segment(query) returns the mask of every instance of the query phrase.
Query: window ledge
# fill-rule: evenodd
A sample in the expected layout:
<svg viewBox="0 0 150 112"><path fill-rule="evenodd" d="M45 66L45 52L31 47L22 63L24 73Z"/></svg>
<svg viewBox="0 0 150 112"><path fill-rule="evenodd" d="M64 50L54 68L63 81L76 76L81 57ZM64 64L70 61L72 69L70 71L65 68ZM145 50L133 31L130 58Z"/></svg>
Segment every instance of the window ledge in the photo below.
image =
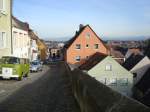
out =
<svg viewBox="0 0 150 112"><path fill-rule="evenodd" d="M3 15L7 16L5 15L7 15L6 11L0 10L0 16Z"/></svg>

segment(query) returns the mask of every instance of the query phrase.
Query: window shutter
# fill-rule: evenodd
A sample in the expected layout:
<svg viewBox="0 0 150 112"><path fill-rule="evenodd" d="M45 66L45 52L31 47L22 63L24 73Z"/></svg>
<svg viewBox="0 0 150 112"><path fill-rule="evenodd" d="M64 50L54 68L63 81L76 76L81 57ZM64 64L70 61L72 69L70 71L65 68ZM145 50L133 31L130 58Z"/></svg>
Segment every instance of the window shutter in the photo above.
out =
<svg viewBox="0 0 150 112"><path fill-rule="evenodd" d="M0 13L1 13L5 14L6 10L6 0L0 0Z"/></svg>
<svg viewBox="0 0 150 112"><path fill-rule="evenodd" d="M4 6L4 0L0 0L0 9L2 12L4 8L3 4Z"/></svg>
<svg viewBox="0 0 150 112"><path fill-rule="evenodd" d="M6 32L0 32L0 48L5 48L6 46L6 39L7 41L6 36Z"/></svg>
<svg viewBox="0 0 150 112"><path fill-rule="evenodd" d="M7 39L6 32L2 32L3 42L3 48L6 48L6 43Z"/></svg>

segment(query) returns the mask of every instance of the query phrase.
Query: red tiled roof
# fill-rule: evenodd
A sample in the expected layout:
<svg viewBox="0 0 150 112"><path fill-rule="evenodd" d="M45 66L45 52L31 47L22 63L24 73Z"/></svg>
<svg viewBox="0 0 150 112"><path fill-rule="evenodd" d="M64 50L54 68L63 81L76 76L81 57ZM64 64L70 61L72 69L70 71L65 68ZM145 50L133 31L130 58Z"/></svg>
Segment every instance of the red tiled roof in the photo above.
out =
<svg viewBox="0 0 150 112"><path fill-rule="evenodd" d="M12 17L12 26L23 30L28 31L29 29L29 24L25 22L23 22L19 20L13 16Z"/></svg>
<svg viewBox="0 0 150 112"><path fill-rule="evenodd" d="M106 55L102 53L96 52L94 55L90 56L90 57L86 62L79 66L79 69L84 70L89 70L97 64L104 59L107 55Z"/></svg>
<svg viewBox="0 0 150 112"><path fill-rule="evenodd" d="M136 54L134 55L141 54L141 50L137 48L132 48L128 50L131 54Z"/></svg>
<svg viewBox="0 0 150 112"><path fill-rule="evenodd" d="M75 40L82 32L86 27L87 26L83 26L78 32L76 30L76 33L74 37L73 37L69 40L67 42L64 47L67 48L69 48L71 45Z"/></svg>
<svg viewBox="0 0 150 112"><path fill-rule="evenodd" d="M29 35L31 39L36 40L38 40L39 39L37 35L30 29L29 31Z"/></svg>
<svg viewBox="0 0 150 112"><path fill-rule="evenodd" d="M113 56L115 58L124 58L125 56L119 51L112 49L111 50L111 54L110 52L111 56Z"/></svg>

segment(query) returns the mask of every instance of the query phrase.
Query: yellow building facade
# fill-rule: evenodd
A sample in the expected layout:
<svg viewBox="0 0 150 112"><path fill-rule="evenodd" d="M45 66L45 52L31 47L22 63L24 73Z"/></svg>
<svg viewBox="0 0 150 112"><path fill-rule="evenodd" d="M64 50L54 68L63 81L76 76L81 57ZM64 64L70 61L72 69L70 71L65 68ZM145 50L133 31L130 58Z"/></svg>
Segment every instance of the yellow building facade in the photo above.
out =
<svg viewBox="0 0 150 112"><path fill-rule="evenodd" d="M0 0L0 59L2 56L11 55L12 53L12 38L11 34L12 36L11 29L11 23L12 7L12 0Z"/></svg>

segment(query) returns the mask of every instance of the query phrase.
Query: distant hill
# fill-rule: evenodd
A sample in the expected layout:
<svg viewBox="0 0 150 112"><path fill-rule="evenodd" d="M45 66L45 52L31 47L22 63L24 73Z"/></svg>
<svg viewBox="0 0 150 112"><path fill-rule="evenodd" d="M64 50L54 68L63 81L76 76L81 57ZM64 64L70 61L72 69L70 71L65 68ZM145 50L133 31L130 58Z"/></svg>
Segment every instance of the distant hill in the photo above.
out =
<svg viewBox="0 0 150 112"><path fill-rule="evenodd" d="M150 36L137 36L123 37L104 37L106 36L100 38L105 41L108 40L117 40L124 41L137 40L137 41L140 40L145 40L149 38L150 38ZM50 38L46 38L43 40L50 41L66 41L70 39L71 38L73 37L71 36L69 37L64 37Z"/></svg>
<svg viewBox="0 0 150 112"><path fill-rule="evenodd" d="M69 40L71 38L67 37L61 37L59 38L46 38L43 40L50 41L64 41L62 42Z"/></svg>

